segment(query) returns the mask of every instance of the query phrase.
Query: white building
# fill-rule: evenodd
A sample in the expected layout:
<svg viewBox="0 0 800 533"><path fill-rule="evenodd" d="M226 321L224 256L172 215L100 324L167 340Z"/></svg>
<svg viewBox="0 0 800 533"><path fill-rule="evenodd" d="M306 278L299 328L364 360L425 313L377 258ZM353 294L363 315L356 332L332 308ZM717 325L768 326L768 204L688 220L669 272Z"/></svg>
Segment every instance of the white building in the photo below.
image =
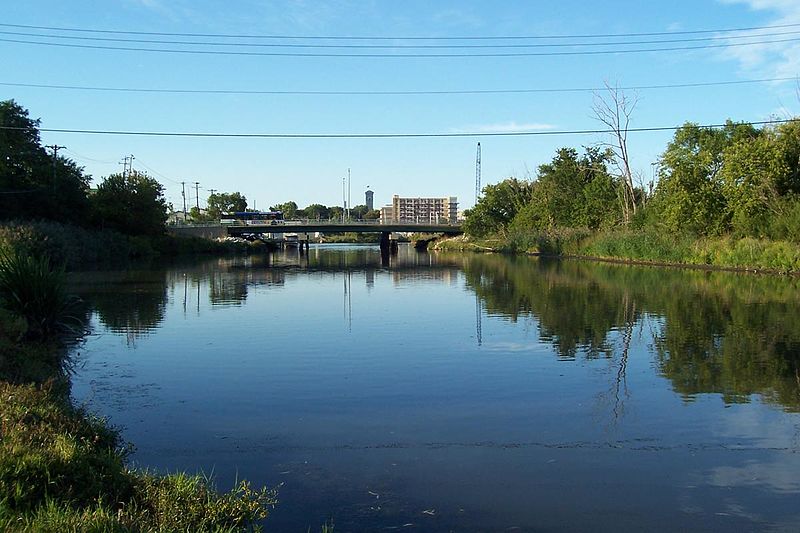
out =
<svg viewBox="0 0 800 533"><path fill-rule="evenodd" d="M381 223L425 223L429 224L450 223L456 223L458 216L458 206L457 197L421 198L423 197L405 198L394 194L391 206L386 206L381 209Z"/></svg>

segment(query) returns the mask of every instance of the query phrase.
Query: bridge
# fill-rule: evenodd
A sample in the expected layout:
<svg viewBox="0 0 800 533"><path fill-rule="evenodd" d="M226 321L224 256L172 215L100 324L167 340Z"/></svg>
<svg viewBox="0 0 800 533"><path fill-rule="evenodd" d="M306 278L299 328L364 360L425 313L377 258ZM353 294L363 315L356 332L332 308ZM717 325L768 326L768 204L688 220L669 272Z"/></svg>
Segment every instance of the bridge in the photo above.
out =
<svg viewBox="0 0 800 533"><path fill-rule="evenodd" d="M293 233L374 233L439 233L451 235L464 233L460 224L401 223L380 224L376 222L362 221L298 221L288 220L280 224L226 225L228 235L235 236L250 234L270 233L274 234Z"/></svg>

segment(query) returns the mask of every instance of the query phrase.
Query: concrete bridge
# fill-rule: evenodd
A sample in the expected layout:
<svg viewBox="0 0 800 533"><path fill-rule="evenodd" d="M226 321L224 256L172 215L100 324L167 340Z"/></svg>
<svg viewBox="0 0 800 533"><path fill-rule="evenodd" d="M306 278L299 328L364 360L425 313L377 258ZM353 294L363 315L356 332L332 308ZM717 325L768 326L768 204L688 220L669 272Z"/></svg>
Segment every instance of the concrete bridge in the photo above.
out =
<svg viewBox="0 0 800 533"><path fill-rule="evenodd" d="M383 224L373 222L353 221L345 222L320 221L286 221L282 224L226 225L228 236L238 236L247 234L270 233L274 234L291 233L343 233L347 232L364 233L439 233L453 235L464 233L460 224L399 223Z"/></svg>
<svg viewBox="0 0 800 533"><path fill-rule="evenodd" d="M460 224L401 223L381 224L376 221L349 221L345 222L325 220L320 221L302 220L289 220L281 223L271 224L267 223L240 225L206 224L175 226L168 227L168 231L175 235L192 236L213 239L228 236L235 236L294 233L307 235L302 243L308 248L308 234L315 233L343 233L347 232L364 233L381 233L380 244L381 250L393 252L397 251L397 242L389 240L392 233L428 233L454 235L464 233ZM273 238L278 245L283 241L283 237Z"/></svg>

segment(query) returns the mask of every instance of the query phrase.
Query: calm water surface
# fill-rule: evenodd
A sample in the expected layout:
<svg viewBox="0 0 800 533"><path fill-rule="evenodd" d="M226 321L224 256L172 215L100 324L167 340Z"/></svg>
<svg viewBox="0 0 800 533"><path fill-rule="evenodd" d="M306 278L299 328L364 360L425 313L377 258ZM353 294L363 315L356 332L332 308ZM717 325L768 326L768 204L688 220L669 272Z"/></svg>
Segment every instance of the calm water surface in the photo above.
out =
<svg viewBox="0 0 800 533"><path fill-rule="evenodd" d="M317 246L305 257L294 251L250 258L205 260L164 268L76 275L75 290L93 306L93 334L82 348L74 386L74 397L119 426L136 448L134 463L152 469L212 472L220 488L228 488L239 478L279 488L279 504L265 524L271 531L314 531L331 517L338 531L541 531L742 530L798 531L800 524L800 283L796 279L493 256L419 254L404 247L387 265L373 246Z"/></svg>

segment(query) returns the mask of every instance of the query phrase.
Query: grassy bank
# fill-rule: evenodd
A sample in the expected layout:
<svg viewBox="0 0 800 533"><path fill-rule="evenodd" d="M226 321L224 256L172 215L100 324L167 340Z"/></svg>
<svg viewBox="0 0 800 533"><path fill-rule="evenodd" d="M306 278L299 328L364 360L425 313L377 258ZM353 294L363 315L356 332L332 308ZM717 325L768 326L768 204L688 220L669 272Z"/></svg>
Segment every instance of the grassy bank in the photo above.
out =
<svg viewBox="0 0 800 533"><path fill-rule="evenodd" d="M435 248L440 250L487 251L514 253L589 257L603 259L677 265L685 265L792 273L800 273L800 245L792 242L750 238L716 237L699 238L688 234L669 234L652 230L614 230L595 232L579 229L564 229L553 231L529 232L509 232L506 236L477 240L461 237L437 242Z"/></svg>
<svg viewBox="0 0 800 533"><path fill-rule="evenodd" d="M71 403L69 376L72 365L68 347L81 338L87 310L64 292L64 272L50 267L48 259L17 255L0 257L0 424L0 531L95 531L99 532L236 531L252 531L276 501L274 491L253 489L244 481L229 492L218 493L211 482L202 476L179 473L165 476L129 469L126 464L129 449L115 429Z"/></svg>
<svg viewBox="0 0 800 533"><path fill-rule="evenodd" d="M219 242L207 239L166 235L152 236L128 236L114 231L86 229L78 226L46 221L2 221L0 225L0 250L26 255L49 257L56 264L63 265L68 269L121 265L132 259L147 257L170 257L183 255L245 253L257 247L248 243L228 242Z"/></svg>

